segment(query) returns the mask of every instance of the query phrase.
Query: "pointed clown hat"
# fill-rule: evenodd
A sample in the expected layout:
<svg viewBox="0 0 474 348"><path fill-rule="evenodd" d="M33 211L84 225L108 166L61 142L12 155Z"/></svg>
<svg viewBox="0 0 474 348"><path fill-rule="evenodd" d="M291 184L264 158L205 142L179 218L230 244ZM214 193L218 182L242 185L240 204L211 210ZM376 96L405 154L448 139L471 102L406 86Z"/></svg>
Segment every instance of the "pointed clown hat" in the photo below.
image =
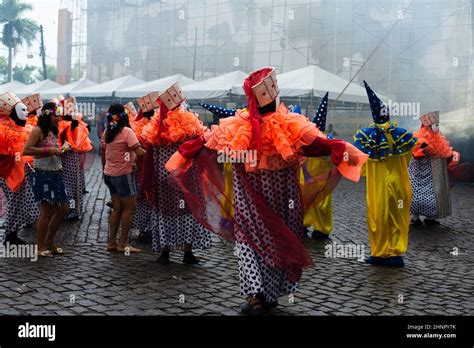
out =
<svg viewBox="0 0 474 348"><path fill-rule="evenodd" d="M328 108L328 92L326 92L326 93L322 99L319 106L316 114L313 118L312 122L316 124L320 131L325 132L326 124L326 120Z"/></svg>
<svg viewBox="0 0 474 348"><path fill-rule="evenodd" d="M231 109L225 108L221 106L212 105L205 103L199 103L199 105L221 118L235 115L236 111L235 109Z"/></svg>
<svg viewBox="0 0 474 348"><path fill-rule="evenodd" d="M389 109L370 87L364 79L364 84L366 89L373 119L376 124L384 124L390 120L390 116Z"/></svg>

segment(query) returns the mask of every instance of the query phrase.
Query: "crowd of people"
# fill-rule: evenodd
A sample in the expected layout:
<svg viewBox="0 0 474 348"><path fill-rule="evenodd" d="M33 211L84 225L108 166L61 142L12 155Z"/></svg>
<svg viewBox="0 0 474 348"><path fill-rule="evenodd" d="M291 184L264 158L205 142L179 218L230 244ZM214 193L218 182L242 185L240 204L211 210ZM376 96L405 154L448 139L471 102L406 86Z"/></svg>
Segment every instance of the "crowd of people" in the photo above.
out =
<svg viewBox="0 0 474 348"><path fill-rule="evenodd" d="M206 128L197 114L189 109L179 84L173 84L162 93L154 92L136 100L137 110L134 103L113 104L108 108L104 130L101 135L101 155L104 181L110 192L112 210L109 217L107 252L139 253L140 249L130 245L130 230L135 229L151 240L153 250L160 253L157 262L162 265L169 265L171 252L182 251L184 264L196 264L200 262L192 250L212 248L211 232L234 242L240 281L240 292L247 298L241 306L242 312L251 315L263 314L278 305L278 296L296 292L304 269L314 264L302 241L311 232L311 238L327 239L333 229L331 193L342 177L355 182L366 176L367 220L370 254L366 262L373 265L404 267L403 254L407 251L410 214L414 225L433 225L451 213L449 176L461 158L439 131L439 112L422 114L420 130L412 134L390 120L390 111L365 81L374 123L356 133L353 144L336 138L338 134L326 127L329 97L324 95L313 119L303 115L299 109L290 110L280 101L276 74L274 68L263 68L250 74L243 83L248 106L236 110L205 104L200 104L216 115L219 123ZM12 91L0 95L0 186L6 200L5 223L5 243L24 244L17 234L20 229L35 224L39 256L50 258L67 253L54 240L63 220L80 219L85 212L82 203L85 186L83 158L92 148L87 126L77 111L75 97L59 97L42 104L40 94L20 100Z"/></svg>

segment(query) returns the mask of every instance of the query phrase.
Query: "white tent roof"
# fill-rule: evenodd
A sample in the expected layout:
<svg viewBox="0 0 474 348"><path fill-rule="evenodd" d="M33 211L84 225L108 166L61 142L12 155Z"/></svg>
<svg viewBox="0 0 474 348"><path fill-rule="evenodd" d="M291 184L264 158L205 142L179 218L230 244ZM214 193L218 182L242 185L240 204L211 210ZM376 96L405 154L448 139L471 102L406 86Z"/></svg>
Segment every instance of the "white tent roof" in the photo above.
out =
<svg viewBox="0 0 474 348"><path fill-rule="evenodd" d="M138 98L152 92L162 92L173 84L177 82L183 87L190 84L195 83L195 81L181 74L177 74L175 75L151 81L138 85L132 87L128 86L121 89L117 90L115 95L116 97L131 98Z"/></svg>
<svg viewBox="0 0 474 348"><path fill-rule="evenodd" d="M53 88L61 86L57 83L48 79L47 79L28 85L27 85L17 90L16 93L18 97L23 98L36 93L42 93L42 92Z"/></svg>
<svg viewBox="0 0 474 348"><path fill-rule="evenodd" d="M74 93L76 97L108 97L114 95L112 94L122 88L139 85L146 82L142 80L130 75L122 77L89 87L78 90Z"/></svg>
<svg viewBox="0 0 474 348"><path fill-rule="evenodd" d="M87 79L81 79L71 83L47 90L41 93L41 98L48 99L56 97L59 95L71 94L74 95L74 92L81 89L87 88L98 84Z"/></svg>
<svg viewBox="0 0 474 348"><path fill-rule="evenodd" d="M314 96L323 97L328 90L329 92L329 99L335 100L339 94L349 82L349 81L314 65L311 65L306 67L288 72L283 74L277 75L278 84L280 91L280 96L285 97L295 97L314 94ZM365 88L352 82L338 100L344 101L368 103L367 95ZM244 95L242 84L238 84L233 87L232 92L239 95Z"/></svg>
<svg viewBox="0 0 474 348"><path fill-rule="evenodd" d="M18 89L20 89L26 86L26 85L20 82L16 81L10 81L12 82L5 83L1 85L0 86L0 93L11 92L16 93Z"/></svg>
<svg viewBox="0 0 474 348"><path fill-rule="evenodd" d="M242 85L244 80L249 75L241 71L237 70L232 72L188 85L182 88L187 99L192 100L200 100L216 98L228 95L231 92L234 85Z"/></svg>

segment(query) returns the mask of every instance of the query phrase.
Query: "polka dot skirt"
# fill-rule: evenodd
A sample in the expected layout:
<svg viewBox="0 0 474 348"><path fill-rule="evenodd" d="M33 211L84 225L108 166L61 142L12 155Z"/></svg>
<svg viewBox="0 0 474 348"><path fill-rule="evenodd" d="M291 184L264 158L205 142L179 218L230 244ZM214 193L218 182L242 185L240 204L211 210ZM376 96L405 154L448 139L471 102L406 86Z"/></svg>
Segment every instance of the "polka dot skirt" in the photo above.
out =
<svg viewBox="0 0 474 348"><path fill-rule="evenodd" d="M142 233L146 233L151 232L151 224L152 208L148 204L143 194L143 191L140 184L138 171L136 173L137 193L137 205L132 224L132 229L138 229Z"/></svg>
<svg viewBox="0 0 474 348"><path fill-rule="evenodd" d="M152 243L152 247L154 251L159 251L164 247L168 247L172 250L182 250L186 244L192 244L193 249L206 249L211 247L211 236L209 232L195 220L185 202L183 193L179 191L177 186L173 186L173 182L170 178L169 172L165 169L165 165L169 159L177 150L179 145L178 144L171 146L167 146L153 147L153 159L155 168L154 179L154 195L155 199L151 215Z"/></svg>
<svg viewBox="0 0 474 348"><path fill-rule="evenodd" d="M69 198L70 209L68 214L65 218L73 218L80 217L82 210L82 202L83 190L80 169L80 155L74 151L70 151L62 155L63 176L64 182L66 186L66 191Z"/></svg>
<svg viewBox="0 0 474 348"><path fill-rule="evenodd" d="M2 189L6 198L6 206L5 229L7 235L16 232L25 227L36 222L39 217L39 210L38 206L35 202L34 195L32 189L32 172L28 165L25 167L26 172L25 181L21 187L17 192L11 192L4 179L0 179L0 189Z"/></svg>
<svg viewBox="0 0 474 348"><path fill-rule="evenodd" d="M276 301L279 296L295 292L298 286L298 282L290 283L283 273L265 264L261 256L256 253L248 244L243 243L243 231L260 239L271 241L270 233L264 224L243 183L245 175L250 182L254 190L262 195L270 208L279 215L296 235L302 238L303 222L301 200L296 167L292 167L277 171L261 171L254 173L246 173L242 163L233 166L234 191L235 197L235 222L234 229L236 240L235 253L238 259L240 283L240 291L242 295L255 295L262 292L268 302ZM266 251L276 254L276 249Z"/></svg>
<svg viewBox="0 0 474 348"><path fill-rule="evenodd" d="M424 157L421 159L416 159L412 158L409 164L409 174L413 193L412 196L412 203L410 211L411 215L421 215L429 218L433 218L437 216L436 198L433 186L433 181L431 165L431 161L429 157Z"/></svg>

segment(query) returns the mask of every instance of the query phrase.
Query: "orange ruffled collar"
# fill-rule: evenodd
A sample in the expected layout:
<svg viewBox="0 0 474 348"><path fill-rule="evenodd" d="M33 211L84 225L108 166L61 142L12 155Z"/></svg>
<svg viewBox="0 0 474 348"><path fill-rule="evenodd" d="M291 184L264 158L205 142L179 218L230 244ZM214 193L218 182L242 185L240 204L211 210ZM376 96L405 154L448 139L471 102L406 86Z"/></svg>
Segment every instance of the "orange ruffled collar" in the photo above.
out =
<svg viewBox="0 0 474 348"><path fill-rule="evenodd" d="M434 133L430 127L421 127L419 131L414 132L414 136L418 139L418 144L426 143L429 145L425 149L428 156L440 158L450 158L453 154L453 149L449 143L443 135L442 136L441 132Z"/></svg>
<svg viewBox="0 0 474 348"><path fill-rule="evenodd" d="M142 134L142 138L148 143L155 145L167 145L177 143L181 143L201 135L207 130L207 128L200 119L198 115L183 108L180 107L176 109L168 112L163 122L163 129L160 129L161 115L159 111L154 113L155 114L143 129Z"/></svg>
<svg viewBox="0 0 474 348"><path fill-rule="evenodd" d="M323 133L311 122L303 115L294 113L290 113L282 102L275 112L264 115L261 119L261 149L257 154L258 162L257 166L252 166L246 162L246 167L247 171L253 171L261 169L274 170L278 170L289 166L293 162L301 157L300 152L301 147L312 143L317 136L325 137ZM230 157L242 155L237 151L242 151L255 149L255 144L252 138L252 127L249 113L242 110L237 110L235 116L225 118L220 120L219 125L212 125L210 134L206 134L206 147L222 153L228 153Z"/></svg>

